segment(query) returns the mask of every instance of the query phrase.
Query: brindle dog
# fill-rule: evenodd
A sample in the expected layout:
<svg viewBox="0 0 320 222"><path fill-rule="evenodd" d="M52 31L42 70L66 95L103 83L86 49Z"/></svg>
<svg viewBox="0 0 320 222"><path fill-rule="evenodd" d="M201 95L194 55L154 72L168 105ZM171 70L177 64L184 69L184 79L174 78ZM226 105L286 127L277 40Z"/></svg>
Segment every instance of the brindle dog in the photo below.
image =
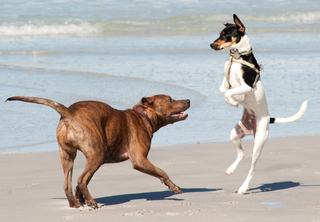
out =
<svg viewBox="0 0 320 222"><path fill-rule="evenodd" d="M167 185L172 193L182 193L181 189L172 182L164 171L154 166L147 158L148 153L150 149L153 134L162 127L172 123L186 119L188 115L186 113L182 113L190 107L190 100L174 100L170 97L165 95L156 95L151 97L145 97L132 109L128 109L124 111L117 110L102 102L92 101L85 101L74 103L68 108L61 104L47 99L41 98L16 96L6 99L10 101L17 100L46 105L51 107L57 111L61 116L56 133L63 170L65 176L64 189L70 207L74 208L78 208L82 206L81 202L86 202L89 207L98 208L97 202L93 199L88 190L87 186L94 174L103 163L115 163L124 161L130 159L134 169L158 178L166 185ZM84 171L77 181L78 185L76 188L74 197L72 190L72 174L74 161L78 149L85 155L87 161Z"/></svg>

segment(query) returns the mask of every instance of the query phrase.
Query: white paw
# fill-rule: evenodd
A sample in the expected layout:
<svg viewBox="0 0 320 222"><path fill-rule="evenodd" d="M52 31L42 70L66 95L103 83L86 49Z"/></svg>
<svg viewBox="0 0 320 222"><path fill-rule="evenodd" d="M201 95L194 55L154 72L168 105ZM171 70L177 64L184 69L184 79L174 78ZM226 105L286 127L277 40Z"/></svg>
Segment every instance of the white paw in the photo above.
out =
<svg viewBox="0 0 320 222"><path fill-rule="evenodd" d="M236 103L235 99L230 105L234 107L238 108L239 105L237 101Z"/></svg>
<svg viewBox="0 0 320 222"><path fill-rule="evenodd" d="M228 175L234 174L233 173L235 169L234 167L230 166L227 170L225 174Z"/></svg>
<svg viewBox="0 0 320 222"><path fill-rule="evenodd" d="M248 187L248 185L246 184L244 184L239 188L238 193L238 194L242 194L241 195L245 193L247 191Z"/></svg>
<svg viewBox="0 0 320 222"><path fill-rule="evenodd" d="M238 104L239 105L237 101L235 101L233 97L227 97L228 103L228 104L237 108L238 108Z"/></svg>

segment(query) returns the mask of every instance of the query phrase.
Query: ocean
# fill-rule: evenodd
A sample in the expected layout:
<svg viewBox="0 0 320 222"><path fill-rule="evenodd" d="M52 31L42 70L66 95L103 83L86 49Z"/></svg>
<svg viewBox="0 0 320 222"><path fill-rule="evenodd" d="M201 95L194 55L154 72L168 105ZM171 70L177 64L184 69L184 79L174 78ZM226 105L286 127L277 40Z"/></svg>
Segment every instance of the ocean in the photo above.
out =
<svg viewBox="0 0 320 222"><path fill-rule="evenodd" d="M169 145L228 141L230 131L240 119L243 111L242 107L234 108L225 103L219 91L219 87L224 75L223 70L224 64L228 57L228 51L218 52L212 50L209 46L218 36L225 23L233 23L232 14L237 14L245 26L256 58L264 68L260 75L265 89L271 117L286 117L295 114L299 109L303 101L309 99L307 111L300 121L287 124L271 125L269 138L288 136L311 135L320 133L319 71L320 67L320 2L316 0L293 1L281 0L264 1L260 0L225 1L209 0L35 0L26 1L20 0L0 1L0 102L0 153L21 152L40 152L57 150L55 131L60 118L59 114L50 107L20 102L5 102L6 98L17 95L41 97L53 100L68 106L80 100L97 100L105 102L118 109L132 108L143 97L158 94L167 94L176 99L190 99L192 107L186 112L190 115L186 120L160 129L154 136L152 144L156 148Z"/></svg>

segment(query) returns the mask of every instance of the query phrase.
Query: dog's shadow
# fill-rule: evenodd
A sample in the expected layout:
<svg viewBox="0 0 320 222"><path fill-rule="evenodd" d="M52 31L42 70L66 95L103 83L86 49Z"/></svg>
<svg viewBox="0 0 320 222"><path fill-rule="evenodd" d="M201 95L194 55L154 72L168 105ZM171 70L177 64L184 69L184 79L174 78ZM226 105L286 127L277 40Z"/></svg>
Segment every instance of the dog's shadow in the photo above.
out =
<svg viewBox="0 0 320 222"><path fill-rule="evenodd" d="M266 184L262 184L261 186L254 188L249 189L248 191L252 193L269 192L278 190L282 190L291 188L296 187L302 185L299 182L285 181L281 182L271 183Z"/></svg>
<svg viewBox="0 0 320 222"><path fill-rule="evenodd" d="M132 200L145 199L149 201L158 200L172 200L181 201L185 199L179 199L179 195L174 194L169 191L160 191L156 192L150 192L140 193L126 194L111 196L106 197L96 198L95 199L97 202L106 206L111 205L122 204L128 202ZM210 192L222 190L223 189L216 189L196 188L182 189L183 194L184 193L205 192Z"/></svg>

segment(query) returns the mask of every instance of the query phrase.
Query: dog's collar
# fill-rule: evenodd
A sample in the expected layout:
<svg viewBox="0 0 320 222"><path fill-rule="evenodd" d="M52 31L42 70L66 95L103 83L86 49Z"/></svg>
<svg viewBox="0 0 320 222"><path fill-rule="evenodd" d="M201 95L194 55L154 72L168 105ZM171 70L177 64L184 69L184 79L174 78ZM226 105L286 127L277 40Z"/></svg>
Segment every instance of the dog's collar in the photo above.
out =
<svg viewBox="0 0 320 222"><path fill-rule="evenodd" d="M231 49L230 52L230 56L236 59L238 59L242 56L246 56L247 55L252 54L252 47L250 50L246 52L241 52L241 53L237 50L239 49Z"/></svg>
<svg viewBox="0 0 320 222"><path fill-rule="evenodd" d="M153 130L153 125L151 120L150 119L142 110L135 108L136 109L132 109L142 115L144 118L145 116L146 121L147 120Z"/></svg>

